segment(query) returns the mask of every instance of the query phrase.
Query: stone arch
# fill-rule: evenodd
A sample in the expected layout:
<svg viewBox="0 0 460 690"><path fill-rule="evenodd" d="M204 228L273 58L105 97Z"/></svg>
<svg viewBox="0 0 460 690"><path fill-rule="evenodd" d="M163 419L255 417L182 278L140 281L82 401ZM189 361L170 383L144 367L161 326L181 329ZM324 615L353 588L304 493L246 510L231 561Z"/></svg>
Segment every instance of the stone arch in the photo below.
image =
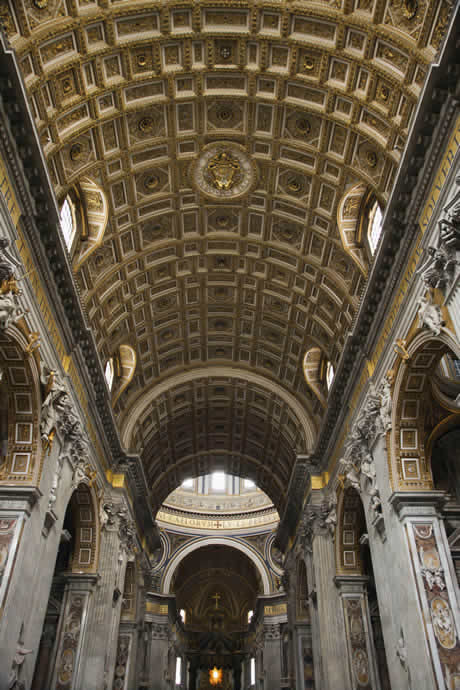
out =
<svg viewBox="0 0 460 690"><path fill-rule="evenodd" d="M364 276L368 276L369 254L366 247L364 226L367 213L369 208L375 200L374 194L369 190L365 184L359 183L350 188L343 196L338 206L337 213L337 223L344 249L351 257L357 265Z"/></svg>
<svg viewBox="0 0 460 690"><path fill-rule="evenodd" d="M136 561L133 559L128 561L126 568L124 583L122 609L121 616L123 620L132 620L136 617L137 583L136 581L137 573Z"/></svg>
<svg viewBox="0 0 460 690"><path fill-rule="evenodd" d="M337 575L363 575L363 566L359 539L361 535L366 528L366 523L364 509L360 495L354 488L349 487L340 491L338 498L337 509L337 522L335 543L336 555L336 569Z"/></svg>
<svg viewBox="0 0 460 690"><path fill-rule="evenodd" d="M436 337L424 331L417 334L406 347L396 375L393 395L392 424L390 439L390 480L394 489L412 490L412 491L433 489L429 437L439 420L431 424L432 428L427 437L428 408L431 395L431 385L433 381L433 373L446 353L450 353L460 360L460 346L446 330ZM446 409L445 401L440 400L441 406ZM443 416L447 416L449 411L447 407Z"/></svg>
<svg viewBox="0 0 460 690"><path fill-rule="evenodd" d="M299 426L302 430L305 441L305 452L309 452L313 446L316 435L316 429L313 421L299 401L289 392L269 379L259 374L236 367L222 366L211 366L207 367L200 367L187 372L174 375L163 381L150 390L133 404L123 423L121 435L123 444L126 448L130 448L134 429L136 421L153 401L171 388L177 385L202 378L225 377L241 379L258 385L270 392L276 393L290 408L298 420Z"/></svg>
<svg viewBox="0 0 460 690"><path fill-rule="evenodd" d="M79 271L82 266L96 249L101 246L107 225L109 208L106 196L100 187L88 177L83 177L77 186L71 189L68 193L75 207L78 237L73 259L73 267L75 272Z"/></svg>
<svg viewBox="0 0 460 690"><path fill-rule="evenodd" d="M118 400L133 378L135 372L137 361L137 357L135 349L128 344L121 344L118 349L117 360L118 372L112 394L112 405L114 408Z"/></svg>
<svg viewBox="0 0 460 690"><path fill-rule="evenodd" d="M334 374L334 368L331 362L320 347L311 347L305 354L303 361L303 372L307 384L315 395L322 406L326 407L327 403L327 399ZM329 375L331 369L332 379L329 382Z"/></svg>
<svg viewBox="0 0 460 690"><path fill-rule="evenodd" d="M6 454L0 468L0 482L24 484L38 484L41 476L43 456L40 434L40 403L41 399L37 355L26 351L27 343L25 336L15 327L10 327L7 332L0 333L0 369L3 373L2 382L3 390L7 397L7 403L4 410L7 416L7 443Z"/></svg>
<svg viewBox="0 0 460 690"><path fill-rule="evenodd" d="M309 594L307 574L305 562L303 558L299 558L297 562L296 575L296 620L304 620L309 619L310 615L309 608Z"/></svg>
<svg viewBox="0 0 460 690"><path fill-rule="evenodd" d="M74 524L75 538L70 564L72 572L97 573L99 550L99 525L97 505L97 501L93 491L86 483L82 482L77 487L72 493L68 506L71 510Z"/></svg>
<svg viewBox="0 0 460 690"><path fill-rule="evenodd" d="M263 587L263 594L268 595L272 593L270 582L270 575L266 564L260 555L253 549L238 539L227 537L202 537L194 540L175 553L166 567L162 578L161 587L162 594L170 594L170 589L173 575L181 561L188 555L199 548L210 545L215 545L228 546L242 552L252 561L260 575Z"/></svg>

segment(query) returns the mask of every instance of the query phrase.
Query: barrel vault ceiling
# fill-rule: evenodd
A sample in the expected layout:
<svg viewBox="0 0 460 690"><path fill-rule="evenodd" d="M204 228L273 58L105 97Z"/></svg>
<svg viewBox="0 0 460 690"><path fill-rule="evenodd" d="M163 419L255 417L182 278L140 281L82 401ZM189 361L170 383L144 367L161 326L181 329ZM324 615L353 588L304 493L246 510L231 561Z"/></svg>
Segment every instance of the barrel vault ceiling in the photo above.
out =
<svg viewBox="0 0 460 690"><path fill-rule="evenodd" d="M308 349L316 346L336 366L365 284L366 270L345 251L336 222L340 201L352 186L372 192L385 207L427 70L437 54L451 8L445 0L365 0L190 2L123 0L0 0L0 13L22 71L49 171L59 202L72 190L83 190L88 213L105 207L108 219L102 242L74 268L81 296L103 363L125 343L133 347L137 360L135 376L113 406L125 447L141 454L156 506L188 475L208 473L215 465L255 479L280 509L297 454L311 451L324 408L305 383L301 360ZM206 147L220 141L231 142L247 157L255 179L239 198L208 198L199 191L194 176L195 164Z"/></svg>

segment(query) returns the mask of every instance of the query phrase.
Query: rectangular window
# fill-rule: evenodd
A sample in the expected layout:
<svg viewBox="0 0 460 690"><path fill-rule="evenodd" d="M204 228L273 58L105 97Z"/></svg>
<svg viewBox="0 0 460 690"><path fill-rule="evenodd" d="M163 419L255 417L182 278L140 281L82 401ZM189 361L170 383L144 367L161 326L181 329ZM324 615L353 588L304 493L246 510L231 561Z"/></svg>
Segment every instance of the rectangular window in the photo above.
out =
<svg viewBox="0 0 460 690"><path fill-rule="evenodd" d="M176 666L175 681L176 685L181 685L181 664L182 660L181 657L176 657Z"/></svg>
<svg viewBox="0 0 460 690"><path fill-rule="evenodd" d="M255 659L253 656L250 660L250 682L251 686L255 685L256 680L255 663Z"/></svg>
<svg viewBox="0 0 460 690"><path fill-rule="evenodd" d="M214 472L211 476L211 486L212 490L217 491L225 491L226 487L226 476L224 472Z"/></svg>

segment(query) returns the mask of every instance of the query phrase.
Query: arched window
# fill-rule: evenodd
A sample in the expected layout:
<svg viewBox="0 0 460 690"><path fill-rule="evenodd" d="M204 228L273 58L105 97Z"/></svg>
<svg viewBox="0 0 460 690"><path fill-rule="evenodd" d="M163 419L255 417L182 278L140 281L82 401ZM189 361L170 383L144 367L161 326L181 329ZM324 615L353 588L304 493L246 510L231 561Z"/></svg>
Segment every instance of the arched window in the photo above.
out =
<svg viewBox="0 0 460 690"><path fill-rule="evenodd" d="M182 671L181 667L182 665L182 661L181 657L176 657L176 658L175 681L176 685L181 685L182 681Z"/></svg>
<svg viewBox="0 0 460 690"><path fill-rule="evenodd" d="M369 214L368 233L368 240L370 249L372 254L374 254L378 245L379 240L381 235L382 227L383 216L381 208L377 200L372 207Z"/></svg>
<svg viewBox="0 0 460 690"><path fill-rule="evenodd" d="M114 367L113 358L110 358L107 362L105 368L105 376L107 384L109 391L113 390L112 389L114 378Z"/></svg>
<svg viewBox="0 0 460 690"><path fill-rule="evenodd" d="M330 390L334 378L334 374L335 374L334 368L330 361L327 362L326 373L326 383L328 391Z"/></svg>
<svg viewBox="0 0 460 690"><path fill-rule="evenodd" d="M211 489L214 491L225 491L226 487L226 476L224 472L214 472L211 476Z"/></svg>
<svg viewBox="0 0 460 690"><path fill-rule="evenodd" d="M60 211L60 222L61 228L68 251L71 250L76 231L75 210L72 202L69 197L66 197Z"/></svg>
<svg viewBox="0 0 460 690"><path fill-rule="evenodd" d="M253 610L249 610L247 616L248 620L248 624L250 623L253 617L254 613L254 611Z"/></svg>

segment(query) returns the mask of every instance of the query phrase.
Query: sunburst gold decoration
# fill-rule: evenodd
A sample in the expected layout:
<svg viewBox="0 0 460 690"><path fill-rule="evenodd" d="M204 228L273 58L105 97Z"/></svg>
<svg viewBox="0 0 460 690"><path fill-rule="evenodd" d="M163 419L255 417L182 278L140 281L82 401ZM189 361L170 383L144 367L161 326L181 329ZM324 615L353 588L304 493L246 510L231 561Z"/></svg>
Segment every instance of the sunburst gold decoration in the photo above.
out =
<svg viewBox="0 0 460 690"><path fill-rule="evenodd" d="M222 683L223 672L222 669L218 669L215 665L214 668L209 670L209 680L210 684L214 686L221 685Z"/></svg>

